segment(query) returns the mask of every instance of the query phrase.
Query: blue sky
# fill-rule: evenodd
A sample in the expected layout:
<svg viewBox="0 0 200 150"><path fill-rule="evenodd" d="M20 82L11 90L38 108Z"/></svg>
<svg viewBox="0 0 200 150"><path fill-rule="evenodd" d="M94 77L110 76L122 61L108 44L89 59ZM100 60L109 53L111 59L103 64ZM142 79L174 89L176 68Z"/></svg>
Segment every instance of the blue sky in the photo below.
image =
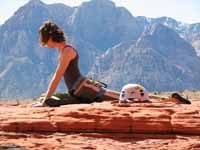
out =
<svg viewBox="0 0 200 150"><path fill-rule="evenodd" d="M200 23L200 0L111 0L118 6L122 6L128 9L133 15L134 16L144 16L154 18L164 16L171 17L177 20L177 21L181 21L187 23ZM15 11L21 6L28 2L30 0L3 0L5 1L1 1L0 16L0 24L3 24L8 18L12 16ZM58 2L64 3L69 6L76 6L80 5L83 1L90 1L88 0L41 0L45 3L49 4L53 3Z"/></svg>

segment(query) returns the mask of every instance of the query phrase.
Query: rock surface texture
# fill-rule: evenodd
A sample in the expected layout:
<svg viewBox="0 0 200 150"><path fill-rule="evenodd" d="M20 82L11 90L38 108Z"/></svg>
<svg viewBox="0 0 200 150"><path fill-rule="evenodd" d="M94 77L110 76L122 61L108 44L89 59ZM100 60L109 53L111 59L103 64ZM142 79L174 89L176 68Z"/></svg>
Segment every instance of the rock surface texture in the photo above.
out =
<svg viewBox="0 0 200 150"><path fill-rule="evenodd" d="M200 104L199 100L193 100L191 105L174 104L169 102L136 103L132 104L112 104L111 102L107 102L88 104L67 105L53 108L48 107L36 108L29 105L22 105L16 106L8 104L0 104L0 149L15 149L19 150L30 149L61 149L78 150L82 149L113 150L118 149L116 150L153 149L166 149L195 150L200 149L200 112L199 108Z"/></svg>

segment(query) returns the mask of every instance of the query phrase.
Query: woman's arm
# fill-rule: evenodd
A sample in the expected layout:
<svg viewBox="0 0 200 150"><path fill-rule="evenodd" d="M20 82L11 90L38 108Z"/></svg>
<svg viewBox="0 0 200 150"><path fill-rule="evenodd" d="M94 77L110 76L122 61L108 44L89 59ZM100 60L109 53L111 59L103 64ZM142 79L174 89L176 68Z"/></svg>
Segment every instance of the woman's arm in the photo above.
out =
<svg viewBox="0 0 200 150"><path fill-rule="evenodd" d="M62 54L61 54L59 63L54 74L53 78L52 78L50 83L49 84L48 89L46 94L45 99L47 99L51 97L55 91L62 77L70 62L74 57L75 59L76 54L74 50L71 48L69 47L64 49Z"/></svg>

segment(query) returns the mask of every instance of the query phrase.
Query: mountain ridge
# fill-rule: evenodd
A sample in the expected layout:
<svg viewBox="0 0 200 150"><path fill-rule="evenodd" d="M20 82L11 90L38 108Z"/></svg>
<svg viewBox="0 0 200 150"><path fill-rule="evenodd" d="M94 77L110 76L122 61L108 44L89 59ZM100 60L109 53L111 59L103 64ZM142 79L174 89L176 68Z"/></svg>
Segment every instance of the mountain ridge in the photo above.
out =
<svg viewBox="0 0 200 150"><path fill-rule="evenodd" d="M144 85L148 90L153 91L171 91L188 89L199 88L198 84L194 84L200 79L198 75L200 72L198 65L200 62L200 58L196 56L195 50L192 47L192 46L179 36L176 32L165 26L160 24L154 24L147 28L140 37L133 45L133 43L126 45L127 49L122 45L119 47L114 47L110 50L105 53L95 64L96 64L90 74L95 78L100 79L109 84L112 88L116 88L116 86L118 90L125 84L130 83L138 83ZM114 60L121 60L117 61ZM92 73L95 72L96 74Z"/></svg>
<svg viewBox="0 0 200 150"><path fill-rule="evenodd" d="M163 66L170 66L171 70L177 70L174 72L182 72L179 70L185 70L190 72L190 76L195 76L195 80L191 82L192 84L185 86L178 85L179 88L173 87L173 89L181 89L187 86L198 90L197 81L197 76L199 76L199 70L194 63L198 64L198 57L193 56L198 52L199 42L199 24L189 25L187 29L179 23L166 17L161 19L153 19L142 17L135 17L126 9L122 7L117 7L113 2L106 0L95 0L84 3L77 7L70 7L63 4L46 4L38 0L33 0L18 9L12 17L7 20L4 24L0 26L0 58L0 77L1 82L0 87L1 91L0 98L24 98L37 97L42 93L46 91L47 86L56 67L57 59L57 54L56 50L50 51L47 49L40 47L38 43L38 29L43 21L50 19L55 22L64 29L68 37L68 43L74 45L80 55L80 64L81 72L85 75L94 75L100 71L105 73L109 66L117 68L116 64L122 60L126 67L130 68L134 61L130 60L130 64L119 55L115 56L114 49L123 56L129 55L137 60L137 55L142 57L140 53L136 53L135 49L140 50L153 61L157 57ZM111 68L113 74L106 76L109 83L114 82L111 87L119 90L123 83L128 82L135 82L129 72L128 80L119 74L124 71L126 76L126 71L122 66L117 75ZM144 31L150 30L154 23L159 26L162 33L159 31L155 39L150 36L148 38ZM180 54L172 57L173 49L179 42L179 46L176 50ZM66 87L63 83L58 88L59 91L66 91ZM179 36L174 38L175 42L170 38L169 32ZM148 69L153 67L150 64L144 67L148 75ZM146 80L138 75L136 81L140 81ZM102 61L98 62L104 56L107 60L106 62ZM163 55L163 53L170 54L170 59ZM187 62L182 61L177 64L176 59L181 60L181 58ZM98 63L103 63L99 66L105 66L97 69ZM108 56L110 49L113 56ZM149 87L148 82L145 81L145 86ZM193 78L186 75L189 81ZM162 38L162 45L158 45ZM175 81L176 76L171 73ZM160 89L166 90L163 85ZM195 45L195 51L191 46ZM14 61L21 60L25 57L24 61ZM195 68L197 71L191 73ZM152 54L152 56L149 55L149 50ZM154 65L159 66L155 61ZM168 64L170 62L176 65ZM144 34L145 38L140 35ZM166 65L162 64L166 61ZM132 56L135 53L136 57ZM95 70L98 72L91 72ZM142 39L144 41L138 41ZM171 47L167 45L172 45Z"/></svg>

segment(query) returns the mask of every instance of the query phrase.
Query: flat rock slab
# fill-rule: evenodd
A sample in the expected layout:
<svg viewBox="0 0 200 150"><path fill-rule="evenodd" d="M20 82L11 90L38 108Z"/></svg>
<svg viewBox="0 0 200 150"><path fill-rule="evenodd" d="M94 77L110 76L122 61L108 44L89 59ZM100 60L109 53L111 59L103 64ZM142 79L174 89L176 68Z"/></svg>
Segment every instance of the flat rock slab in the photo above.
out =
<svg viewBox="0 0 200 150"><path fill-rule="evenodd" d="M111 104L111 102L94 103L90 104L85 104L67 105L59 107L43 107L37 108L30 105L10 106L12 105L0 105L0 131L25 132L75 132L106 133L119 133L154 134L185 134L200 135L200 101L195 100L192 105L188 105L168 103L149 103L119 104Z"/></svg>
<svg viewBox="0 0 200 150"><path fill-rule="evenodd" d="M110 133L59 133L55 132L51 133L24 133L0 132L0 150L2 146L6 150L33 150L31 149L38 150L145 150L200 150L200 136L171 135L165 134L132 134Z"/></svg>
<svg viewBox="0 0 200 150"><path fill-rule="evenodd" d="M111 104L111 102L107 102L88 104L67 105L65 106L53 108L47 107L36 108L29 105L21 105L17 106L13 105L5 104L0 105L0 149L15 150L44 149L83 150L136 150L142 149L155 150L192 150L190 149L196 150L200 149L200 121L199 116L200 100L194 100L191 105L184 105L169 103L145 103L123 104Z"/></svg>

